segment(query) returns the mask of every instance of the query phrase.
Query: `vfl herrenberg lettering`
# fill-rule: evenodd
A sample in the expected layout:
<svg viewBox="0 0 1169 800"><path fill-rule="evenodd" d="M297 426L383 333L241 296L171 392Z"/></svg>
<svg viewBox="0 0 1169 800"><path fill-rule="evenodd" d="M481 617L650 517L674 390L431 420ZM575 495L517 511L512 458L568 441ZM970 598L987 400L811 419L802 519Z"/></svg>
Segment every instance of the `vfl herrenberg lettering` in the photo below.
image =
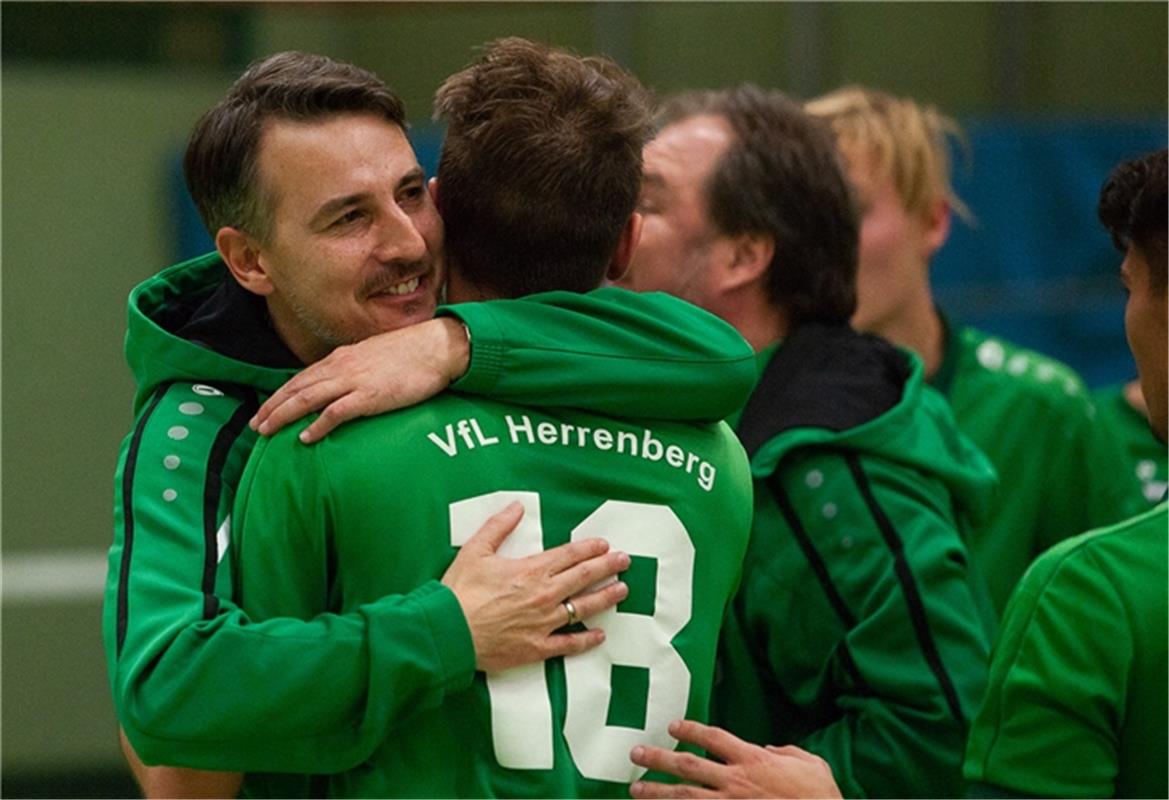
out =
<svg viewBox="0 0 1169 800"><path fill-rule="evenodd" d="M640 433L630 430L612 430L602 427L586 427L564 422L534 421L527 413L516 416L507 413L502 421L507 430L499 429L500 420L489 418L483 425L478 418L465 418L447 425L440 431L427 433L427 439L448 456L453 458L468 450L507 443L514 445L536 445L589 448L601 451L611 451L652 462L662 461L669 466L696 476L696 483L705 491L711 491L715 482L717 470L709 461L675 444L665 444L649 429L643 428Z"/></svg>

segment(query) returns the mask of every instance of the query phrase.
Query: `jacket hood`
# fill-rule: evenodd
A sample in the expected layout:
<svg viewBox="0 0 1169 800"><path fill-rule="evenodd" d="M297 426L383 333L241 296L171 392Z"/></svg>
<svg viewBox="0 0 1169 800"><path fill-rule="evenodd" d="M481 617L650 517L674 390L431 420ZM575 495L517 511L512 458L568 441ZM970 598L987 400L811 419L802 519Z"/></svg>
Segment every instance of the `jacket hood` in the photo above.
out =
<svg viewBox="0 0 1169 800"><path fill-rule="evenodd" d="M207 346L185 338L180 333L229 277L226 267L215 252L167 268L135 287L130 293L128 305L128 326L125 341L125 355L136 382L134 409L136 415L159 384L174 381L190 381L227 382L248 385L265 392L272 392L296 372L296 368L261 366L222 354ZM234 333L241 336L246 332L241 330Z"/></svg>
<svg viewBox="0 0 1169 800"><path fill-rule="evenodd" d="M922 363L915 354L902 350L875 336L857 333L847 326L808 324L798 327L773 351L760 352L761 378L738 423L738 433L750 457L753 477L762 479L773 473L781 460L794 449L808 446L839 447L897 462L943 481L957 501L976 524L990 512L998 477L983 453L957 429L949 405L941 394L925 385Z"/></svg>

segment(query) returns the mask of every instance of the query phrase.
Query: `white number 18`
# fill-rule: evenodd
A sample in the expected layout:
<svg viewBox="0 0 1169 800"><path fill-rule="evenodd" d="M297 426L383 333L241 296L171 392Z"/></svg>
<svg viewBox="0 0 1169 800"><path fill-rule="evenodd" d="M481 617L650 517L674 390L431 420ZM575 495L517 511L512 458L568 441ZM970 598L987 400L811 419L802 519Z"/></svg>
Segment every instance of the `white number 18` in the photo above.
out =
<svg viewBox="0 0 1169 800"><path fill-rule="evenodd" d="M674 743L666 729L669 722L685 716L691 673L670 641L691 619L694 548L684 525L667 506L607 500L570 532L573 541L599 536L630 555L657 559L657 573L653 616L618 611L614 608L597 615L584 624L604 628L606 641L589 652L564 658L567 703L563 734L576 768L587 778L619 782L635 781L645 770L629 762L628 753L636 743L671 748ZM551 769L553 765L552 709L542 662L487 675L495 755L501 766L516 769ZM533 492L499 491L450 504L451 545L461 547L490 516L517 500L524 505L524 517L498 550L500 555L518 559L544 550L539 495ZM607 724L612 687L609 678L613 664L648 669L649 685L643 729Z"/></svg>

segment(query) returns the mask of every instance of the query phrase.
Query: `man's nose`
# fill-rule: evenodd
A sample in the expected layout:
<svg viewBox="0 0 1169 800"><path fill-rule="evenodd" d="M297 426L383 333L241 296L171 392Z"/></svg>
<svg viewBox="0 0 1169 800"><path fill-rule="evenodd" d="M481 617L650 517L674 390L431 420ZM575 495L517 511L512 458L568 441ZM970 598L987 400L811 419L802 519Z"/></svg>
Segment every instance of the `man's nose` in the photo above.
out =
<svg viewBox="0 0 1169 800"><path fill-rule="evenodd" d="M417 229L411 217L403 212L401 208L394 206L380 221L378 228L378 239L374 255L379 261L388 262L397 260L410 262L423 259L427 251L427 244Z"/></svg>

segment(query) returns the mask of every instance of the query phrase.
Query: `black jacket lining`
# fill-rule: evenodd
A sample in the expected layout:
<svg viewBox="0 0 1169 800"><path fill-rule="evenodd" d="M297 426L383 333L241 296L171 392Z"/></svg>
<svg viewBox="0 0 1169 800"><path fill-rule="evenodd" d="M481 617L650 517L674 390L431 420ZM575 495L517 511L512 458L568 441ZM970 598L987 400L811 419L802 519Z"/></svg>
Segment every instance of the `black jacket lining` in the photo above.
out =
<svg viewBox="0 0 1169 800"><path fill-rule="evenodd" d="M226 275L218 286L195 299L179 298L172 307L162 310L156 315L162 325L178 336L236 360L269 368L300 368L305 366L288 348L272 326L265 301L242 287L230 275Z"/></svg>
<svg viewBox="0 0 1169 800"><path fill-rule="evenodd" d="M929 625L923 601L905 556L903 542L889 518L877 502L868 479L855 452L844 455L855 482L869 508L870 512L894 558L895 572L905 598L919 646L929 666L939 683L953 717L960 722L965 722L955 687L943 664Z"/></svg>
<svg viewBox="0 0 1169 800"><path fill-rule="evenodd" d="M870 334L860 334L848 327L809 323L798 327L787 336L765 369L745 408L738 426L739 437L751 457L768 441L784 431L799 428L819 428L837 432L852 429L884 414L900 401L911 367L908 357L886 341Z"/></svg>
<svg viewBox="0 0 1169 800"><path fill-rule="evenodd" d="M117 600L117 630L116 653L120 656L127 630L130 569L134 536L133 493L133 485L137 460L144 428L170 385L165 383L157 389L139 420L135 430L128 450L122 478L123 482L122 491L124 528Z"/></svg>

